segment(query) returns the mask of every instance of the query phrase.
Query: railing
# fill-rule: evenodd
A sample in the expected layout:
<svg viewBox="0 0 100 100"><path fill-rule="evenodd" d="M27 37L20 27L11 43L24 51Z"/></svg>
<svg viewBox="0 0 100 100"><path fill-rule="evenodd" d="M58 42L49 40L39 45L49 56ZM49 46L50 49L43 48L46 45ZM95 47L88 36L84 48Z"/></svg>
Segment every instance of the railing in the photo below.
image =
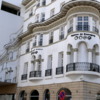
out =
<svg viewBox="0 0 100 100"><path fill-rule="evenodd" d="M26 80L27 78L27 74L23 74L21 77L21 80Z"/></svg>
<svg viewBox="0 0 100 100"><path fill-rule="evenodd" d="M45 72L45 76L51 76L52 74L52 69L47 69Z"/></svg>
<svg viewBox="0 0 100 100"><path fill-rule="evenodd" d="M63 74L63 67L59 67L57 68L56 69L56 75Z"/></svg>
<svg viewBox="0 0 100 100"><path fill-rule="evenodd" d="M11 79L6 79L5 82L11 83Z"/></svg>
<svg viewBox="0 0 100 100"><path fill-rule="evenodd" d="M77 31L89 31L90 30L90 26L88 25L77 25L76 28Z"/></svg>
<svg viewBox="0 0 100 100"><path fill-rule="evenodd" d="M84 62L79 62L75 63L72 63L67 65L66 68L66 72L73 71L87 71L100 72L100 66L96 64L92 63Z"/></svg>
<svg viewBox="0 0 100 100"><path fill-rule="evenodd" d="M32 71L31 70L29 78L30 77L41 77L41 71Z"/></svg>
<svg viewBox="0 0 100 100"><path fill-rule="evenodd" d="M73 31L73 27L71 27L68 29L68 33L72 32Z"/></svg>
<svg viewBox="0 0 100 100"><path fill-rule="evenodd" d="M61 40L64 38L64 34L61 34L59 37L60 41Z"/></svg>

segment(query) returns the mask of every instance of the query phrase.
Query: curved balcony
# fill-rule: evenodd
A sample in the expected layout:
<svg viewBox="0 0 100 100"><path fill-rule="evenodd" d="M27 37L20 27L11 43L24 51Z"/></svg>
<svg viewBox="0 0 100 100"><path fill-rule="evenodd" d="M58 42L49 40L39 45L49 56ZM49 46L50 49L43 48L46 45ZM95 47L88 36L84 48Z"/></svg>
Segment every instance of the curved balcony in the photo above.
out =
<svg viewBox="0 0 100 100"><path fill-rule="evenodd" d="M84 62L77 62L75 63L71 63L66 66L66 72L69 72L73 71L82 72L80 73L84 72L88 72L89 75L89 72L93 72L91 73L95 75L96 73L100 73L100 66L96 64L92 63ZM94 72L95 72L95 73L94 74ZM78 74L78 73L77 72L77 74Z"/></svg>
<svg viewBox="0 0 100 100"><path fill-rule="evenodd" d="M90 26L88 25L77 25L75 31L89 31L90 33L90 31L98 34L99 32L99 30L95 27L92 28L92 30L90 30ZM74 32L73 27L71 27L68 29L68 33L70 33Z"/></svg>
<svg viewBox="0 0 100 100"><path fill-rule="evenodd" d="M30 73L29 80L35 80L42 79L41 72L42 71L31 71Z"/></svg>

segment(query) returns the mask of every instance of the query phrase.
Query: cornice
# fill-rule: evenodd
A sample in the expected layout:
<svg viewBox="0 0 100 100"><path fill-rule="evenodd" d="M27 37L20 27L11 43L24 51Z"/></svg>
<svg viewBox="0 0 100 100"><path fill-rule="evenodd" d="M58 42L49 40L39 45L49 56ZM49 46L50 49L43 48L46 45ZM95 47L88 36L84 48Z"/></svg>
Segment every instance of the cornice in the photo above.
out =
<svg viewBox="0 0 100 100"><path fill-rule="evenodd" d="M37 23L30 23L28 26L28 30L19 36L19 38L22 38L34 32L34 31L42 29L42 27L47 27L48 25L52 25L57 21L64 17L65 15L66 17L66 15L71 8L78 6L90 6L95 8L99 11L97 12L100 12L100 2L95 1L93 0L94 1L86 0L74 0L76 1L71 1L67 3L64 4L61 9L60 13L59 13L54 16L43 22Z"/></svg>

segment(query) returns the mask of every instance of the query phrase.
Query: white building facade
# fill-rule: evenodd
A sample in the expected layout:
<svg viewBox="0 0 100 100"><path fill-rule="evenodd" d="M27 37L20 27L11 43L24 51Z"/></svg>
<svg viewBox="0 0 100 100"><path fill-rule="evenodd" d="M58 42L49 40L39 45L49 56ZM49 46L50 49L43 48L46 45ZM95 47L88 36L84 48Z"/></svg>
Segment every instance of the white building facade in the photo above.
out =
<svg viewBox="0 0 100 100"><path fill-rule="evenodd" d="M16 75L18 80L17 83L17 87L15 100L100 100L100 2L93 0L23 0L22 3L25 9L22 15L24 18L23 30L22 34L18 35L15 42L14 41L11 45L7 45L6 48L8 52L16 50L17 54L17 58L13 62L15 61L17 67ZM0 61L3 62L4 60ZM13 100L15 99L10 99Z"/></svg>

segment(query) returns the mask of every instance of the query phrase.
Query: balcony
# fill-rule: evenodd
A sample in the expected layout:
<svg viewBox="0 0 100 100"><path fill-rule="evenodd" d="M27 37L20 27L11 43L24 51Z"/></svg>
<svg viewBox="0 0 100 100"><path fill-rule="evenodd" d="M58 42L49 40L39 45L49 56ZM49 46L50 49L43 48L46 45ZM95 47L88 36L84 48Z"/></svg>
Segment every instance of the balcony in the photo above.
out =
<svg viewBox="0 0 100 100"><path fill-rule="evenodd" d="M75 71L87 71L96 72L100 73L100 66L96 64L92 63L84 62L78 62L76 63L72 63L67 65L66 68L66 72Z"/></svg>
<svg viewBox="0 0 100 100"><path fill-rule="evenodd" d="M59 67L57 68L56 69L56 75L63 74L63 67Z"/></svg>
<svg viewBox="0 0 100 100"><path fill-rule="evenodd" d="M6 79L5 82L11 83L11 79Z"/></svg>
<svg viewBox="0 0 100 100"><path fill-rule="evenodd" d="M41 77L41 71L31 71L30 73L30 77Z"/></svg>
<svg viewBox="0 0 100 100"><path fill-rule="evenodd" d="M52 74L52 69L47 69L45 72L45 76L51 76Z"/></svg>
<svg viewBox="0 0 100 100"><path fill-rule="evenodd" d="M78 31L91 31L90 28L90 26L88 25L77 25L75 30ZM99 30L95 27L93 27L92 30L92 32L99 33ZM68 33L74 32L73 31L73 27L71 27L68 29Z"/></svg>
<svg viewBox="0 0 100 100"><path fill-rule="evenodd" d="M21 80L27 80L27 74L23 74L21 77Z"/></svg>

